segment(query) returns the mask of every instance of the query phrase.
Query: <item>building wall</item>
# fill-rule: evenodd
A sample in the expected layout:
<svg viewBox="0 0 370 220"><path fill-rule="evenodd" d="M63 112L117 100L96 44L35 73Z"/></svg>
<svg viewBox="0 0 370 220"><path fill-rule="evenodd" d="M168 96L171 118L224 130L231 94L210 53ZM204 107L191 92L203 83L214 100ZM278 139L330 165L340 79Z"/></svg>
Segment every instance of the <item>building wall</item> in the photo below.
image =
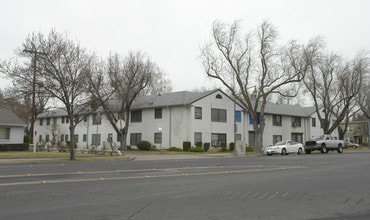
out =
<svg viewBox="0 0 370 220"><path fill-rule="evenodd" d="M24 139L24 127L22 126L1 126L5 128L10 128L10 135L8 140L4 140L0 139L0 144L22 144Z"/></svg>
<svg viewBox="0 0 370 220"><path fill-rule="evenodd" d="M195 132L201 133L201 141L213 145L215 134L221 134L226 135L226 145L234 141L234 101L223 93L219 91L211 94L189 105L162 107L162 118L155 119L155 107L142 109L142 122L129 122L129 133L127 137L127 142L130 146L130 134L137 133L141 133L141 140L146 140L155 145L157 149L165 149L173 146L182 148L184 141L190 141L193 147L195 144ZM274 144L273 135L280 135L282 140L293 139L292 135L302 135L302 143L313 136L317 136L322 134L316 113L306 117L301 117L301 125L297 127L292 126L292 116L286 115L282 115L282 122L281 126L273 125L273 114L266 114L265 127L263 139L263 143L264 147ZM102 114L102 123L98 125L92 125L93 117L89 116L86 122L82 121L76 126L75 134L78 134L77 147L84 148L87 146L92 146L92 136L95 134L100 134L100 145L103 141L107 141L109 135L111 134L114 142L118 143L117 134L104 114ZM46 141L46 135L49 135L49 140L52 140L52 132L58 137L68 135L68 142L71 138L69 135L69 123L62 123L62 115L57 116L52 116L57 118L55 126L54 119L50 119L50 125L46 125L46 119L43 119L43 126L40 126L40 118L36 119L35 128L37 135L36 141L41 134L42 141ZM250 121L248 113L242 110L239 105L235 105L235 110L242 112L240 122L236 122L236 135L247 144L251 141L249 137L250 132L253 132L253 127ZM226 110L226 122L212 122L211 117L211 108ZM195 107L202 107L202 116L200 120L195 117ZM161 143L155 143L155 133L159 133L163 136ZM316 126L312 128L312 118L316 118ZM84 133L87 137L87 141L83 140ZM337 137L337 134L332 135Z"/></svg>

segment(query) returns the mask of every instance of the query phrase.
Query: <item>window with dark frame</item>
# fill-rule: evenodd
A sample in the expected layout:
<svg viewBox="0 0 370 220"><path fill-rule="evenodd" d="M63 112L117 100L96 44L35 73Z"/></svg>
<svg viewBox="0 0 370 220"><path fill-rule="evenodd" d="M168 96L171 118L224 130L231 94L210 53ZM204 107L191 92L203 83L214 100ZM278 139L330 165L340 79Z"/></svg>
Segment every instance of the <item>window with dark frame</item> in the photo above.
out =
<svg viewBox="0 0 370 220"><path fill-rule="evenodd" d="M92 134L92 143L91 144L96 146L99 145L100 145L101 141L101 135L99 134Z"/></svg>
<svg viewBox="0 0 370 220"><path fill-rule="evenodd" d="M100 113L98 117L98 113L93 113L92 115L93 119L92 117L93 121L92 119L92 125L100 125L101 123L101 117L102 117Z"/></svg>
<svg viewBox="0 0 370 220"><path fill-rule="evenodd" d="M0 127L0 140L9 140L10 138L10 128L6 127Z"/></svg>
<svg viewBox="0 0 370 220"><path fill-rule="evenodd" d="M273 135L273 144L275 144L280 141L282 141L282 135Z"/></svg>
<svg viewBox="0 0 370 220"><path fill-rule="evenodd" d="M155 119L162 119L162 109L160 108L156 109L155 110Z"/></svg>
<svg viewBox="0 0 370 220"><path fill-rule="evenodd" d="M301 143L303 143L303 134L301 133L291 133L291 140Z"/></svg>
<svg viewBox="0 0 370 220"><path fill-rule="evenodd" d="M139 141L141 141L141 133L131 133L130 136L130 145L132 146L136 146Z"/></svg>
<svg viewBox="0 0 370 220"><path fill-rule="evenodd" d="M235 112L235 122L242 122L242 116L241 111L237 110Z"/></svg>
<svg viewBox="0 0 370 220"><path fill-rule="evenodd" d="M273 125L276 126L282 126L282 115L273 115Z"/></svg>
<svg viewBox="0 0 370 220"><path fill-rule="evenodd" d="M226 134L220 133L212 133L211 136L211 145L217 147L221 147L222 145L226 146L227 137Z"/></svg>
<svg viewBox="0 0 370 220"><path fill-rule="evenodd" d="M214 122L227 122L226 109L220 109L212 108L211 111L211 121Z"/></svg>
<svg viewBox="0 0 370 220"><path fill-rule="evenodd" d="M162 133L154 133L154 143L157 144L161 144L162 142Z"/></svg>
<svg viewBox="0 0 370 220"><path fill-rule="evenodd" d="M312 118L312 127L316 127L316 118Z"/></svg>
<svg viewBox="0 0 370 220"><path fill-rule="evenodd" d="M202 119L202 108L200 107L195 107L194 109L195 115L195 119Z"/></svg>
<svg viewBox="0 0 370 220"><path fill-rule="evenodd" d="M292 120L292 127L301 127L301 118L299 117L294 117L293 115Z"/></svg>
<svg viewBox="0 0 370 220"><path fill-rule="evenodd" d="M142 110L134 110L136 111L131 111L131 122L135 123L136 122L142 122Z"/></svg>
<svg viewBox="0 0 370 220"><path fill-rule="evenodd" d="M202 142L202 133L200 132L194 132L194 144L201 142Z"/></svg>

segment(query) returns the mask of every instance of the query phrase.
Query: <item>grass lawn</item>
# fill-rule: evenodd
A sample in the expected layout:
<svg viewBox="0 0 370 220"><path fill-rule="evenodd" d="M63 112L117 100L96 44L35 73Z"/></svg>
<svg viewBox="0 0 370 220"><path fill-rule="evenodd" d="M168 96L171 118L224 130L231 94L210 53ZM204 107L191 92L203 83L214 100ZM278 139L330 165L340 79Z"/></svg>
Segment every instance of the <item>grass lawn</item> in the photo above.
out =
<svg viewBox="0 0 370 220"><path fill-rule="evenodd" d="M36 153L25 151L27 152L0 152L0 163L10 163L33 162L38 163L47 162L65 162L70 161L70 156L69 152L36 152ZM130 158L126 156L119 156L115 154L111 156L110 153L102 154L92 154L77 152L75 152L75 161L105 161L122 160L126 160Z"/></svg>

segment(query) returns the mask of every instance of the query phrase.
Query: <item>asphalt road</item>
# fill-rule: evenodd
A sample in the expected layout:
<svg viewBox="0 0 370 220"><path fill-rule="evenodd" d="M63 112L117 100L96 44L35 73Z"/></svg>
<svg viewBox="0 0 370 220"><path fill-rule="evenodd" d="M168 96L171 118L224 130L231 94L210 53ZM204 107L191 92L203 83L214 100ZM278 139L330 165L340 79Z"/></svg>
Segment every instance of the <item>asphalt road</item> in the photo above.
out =
<svg viewBox="0 0 370 220"><path fill-rule="evenodd" d="M99 220L112 219L280 219L293 219L370 219L370 153L356 154L331 152L326 154L275 156L224 157L220 158L186 157L173 159L165 158L157 158L142 160L87 163L19 164L0 164L0 219L95 219Z"/></svg>

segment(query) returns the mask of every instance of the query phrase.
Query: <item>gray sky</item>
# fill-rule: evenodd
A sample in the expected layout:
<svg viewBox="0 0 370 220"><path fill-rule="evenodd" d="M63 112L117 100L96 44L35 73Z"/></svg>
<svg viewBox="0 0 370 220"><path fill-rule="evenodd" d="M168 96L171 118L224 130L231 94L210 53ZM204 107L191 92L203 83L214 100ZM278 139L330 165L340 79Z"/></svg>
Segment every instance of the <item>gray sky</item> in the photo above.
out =
<svg viewBox="0 0 370 220"><path fill-rule="evenodd" d="M323 36L327 42L329 51L337 52L348 58L352 57L361 49L370 50L370 1L366 0L225 0L86 0L65 0L61 1L47 0L0 0L0 60L14 58L14 49L20 46L29 34L33 32L42 32L46 34L53 28L60 32L67 32L70 37L79 41L81 45L105 58L110 51L125 55L131 50L141 50L146 53L162 68L173 83L174 91L189 90L196 88L213 86L205 74L198 58L200 45L210 38L212 21L218 20L230 23L236 19L240 19L244 33L254 29L266 19L277 27L280 34L281 41L285 42L291 39L297 39L303 43L318 35ZM0 88L3 89L10 84L5 80L0 78Z"/></svg>

